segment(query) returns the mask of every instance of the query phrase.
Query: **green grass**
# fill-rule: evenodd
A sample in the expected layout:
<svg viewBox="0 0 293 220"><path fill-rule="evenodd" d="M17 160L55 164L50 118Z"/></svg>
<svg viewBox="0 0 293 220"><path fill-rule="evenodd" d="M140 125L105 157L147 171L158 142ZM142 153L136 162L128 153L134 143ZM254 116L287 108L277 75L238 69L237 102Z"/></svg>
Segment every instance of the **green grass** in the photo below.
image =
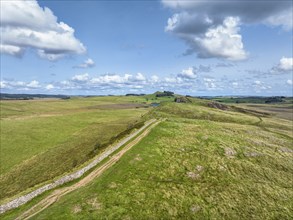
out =
<svg viewBox="0 0 293 220"><path fill-rule="evenodd" d="M64 197L58 202L32 219L237 219L289 219L293 216L291 208L293 195L291 186L293 165L290 154L277 152L280 146L292 148L290 141L255 126L236 124L227 124L202 120L178 119L171 119L162 123L152 131L150 135L143 140L117 163L91 184ZM227 147L234 149L237 153L234 158L229 158L224 154ZM261 156L251 157L244 155L249 152L256 152ZM197 178L187 177L190 172L199 174ZM201 171L196 170L199 165L203 167ZM80 212L74 212L80 208Z"/></svg>
<svg viewBox="0 0 293 220"><path fill-rule="evenodd" d="M42 100L36 101L5 101L1 102L1 167L0 194L2 200L9 197L14 196L19 193L71 170L98 154L107 143L114 140L117 135L130 128L130 126L142 120L141 116L147 113L148 109L144 108L135 108L130 105L128 109L115 109L97 109L91 107L122 103L129 103L128 99L119 98L120 102L116 101L118 97L102 97L98 98L93 98L66 100L50 100L48 103ZM13 111L17 108L22 110L21 116Z"/></svg>
<svg viewBox="0 0 293 220"><path fill-rule="evenodd" d="M193 103L189 104L179 103L165 103L151 110L147 117L166 117L166 121L161 123L151 131L151 133L124 155L119 161L90 184L63 197L56 203L31 219L292 219L293 192L292 187L293 164L292 157L292 121L278 118L273 116L261 117L249 113L245 114L233 109L226 111L207 107L207 101L192 99ZM13 219L26 209L33 205L39 198L15 210L10 211L4 215L2 219ZM127 101L142 102L143 98L130 97Z"/></svg>
<svg viewBox="0 0 293 220"><path fill-rule="evenodd" d="M285 103L281 104L242 104L238 104L239 107L247 109L256 110L256 109L259 110L272 114L276 117L283 119L291 120L292 122L293 118L293 104L290 104Z"/></svg>
<svg viewBox="0 0 293 220"><path fill-rule="evenodd" d="M227 122L235 122L239 123L250 124L256 123L260 120L256 117L252 116L233 111L222 111L217 109L211 108L205 106L204 103L199 105L197 103L195 104L173 103L165 103L156 109L154 113L159 116L168 117L173 116L171 117L197 119L216 121Z"/></svg>
<svg viewBox="0 0 293 220"><path fill-rule="evenodd" d="M87 112L78 112L72 115L66 115L46 117L36 117L23 120L5 120L1 121L1 145L2 173L6 173L9 169L23 161L28 159L37 154L42 153L61 144L68 142L73 137L77 137L83 133L91 132L92 129L97 129L97 127L101 127L104 122L111 124L118 120L125 118L125 123L127 126L127 120L131 121L144 113L144 110L114 110ZM86 131L87 127L90 130ZM109 131L106 128L105 131Z"/></svg>
<svg viewBox="0 0 293 220"><path fill-rule="evenodd" d="M223 96L225 97L220 97L210 98L213 100L226 103L255 103L259 104L263 103L293 103L293 98L291 97L270 97L227 97Z"/></svg>
<svg viewBox="0 0 293 220"><path fill-rule="evenodd" d="M28 100L24 101L20 100L11 100L7 101L1 100L0 103L1 114L1 118L15 118L20 119L30 116L42 116L63 114L73 114L79 111L91 111L95 107L110 104L135 103L141 103L146 101L146 97L126 96L106 96L104 97L97 97L79 98L75 97L68 100L54 99L46 100L48 99L32 100ZM158 98L157 101L159 102L165 100L164 98Z"/></svg>

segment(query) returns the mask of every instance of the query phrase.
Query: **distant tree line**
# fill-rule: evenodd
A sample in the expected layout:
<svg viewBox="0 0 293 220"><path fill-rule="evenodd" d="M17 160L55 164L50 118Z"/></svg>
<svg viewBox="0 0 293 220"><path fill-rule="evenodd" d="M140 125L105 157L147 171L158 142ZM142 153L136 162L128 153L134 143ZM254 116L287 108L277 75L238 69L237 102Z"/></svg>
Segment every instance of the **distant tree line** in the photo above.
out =
<svg viewBox="0 0 293 220"><path fill-rule="evenodd" d="M70 99L70 96L62 95L56 95L38 94L16 94L0 93L0 99L3 100L31 100L37 98L55 98L66 99Z"/></svg>
<svg viewBox="0 0 293 220"><path fill-rule="evenodd" d="M143 96L147 94L138 94L130 93L125 95L126 96Z"/></svg>
<svg viewBox="0 0 293 220"><path fill-rule="evenodd" d="M164 92L160 92L156 94L156 97L172 96L174 95L174 92L168 91L162 91Z"/></svg>

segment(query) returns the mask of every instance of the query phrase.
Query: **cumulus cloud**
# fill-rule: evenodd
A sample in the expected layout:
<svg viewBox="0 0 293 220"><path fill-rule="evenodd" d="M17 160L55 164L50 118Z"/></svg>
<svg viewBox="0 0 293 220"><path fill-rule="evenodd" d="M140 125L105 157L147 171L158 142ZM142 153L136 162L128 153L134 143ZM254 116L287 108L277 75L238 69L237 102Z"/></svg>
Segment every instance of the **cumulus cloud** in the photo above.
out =
<svg viewBox="0 0 293 220"><path fill-rule="evenodd" d="M189 68L182 70L181 74L183 73L184 75L179 76L179 74L172 76L172 75L165 77L160 78L159 76L155 75L148 77L141 73L131 74L107 74L95 76L92 76L87 73L79 74L75 75L68 80L53 84L55 89L70 90L74 89L86 91L93 91L98 89L98 91L115 91L115 93L120 93L118 92L123 90L134 91L143 91L152 89L157 90L158 88L175 89L189 89L195 86L195 82L196 78L192 74L196 73L192 72L194 68L191 67L191 71Z"/></svg>
<svg viewBox="0 0 293 220"><path fill-rule="evenodd" d="M268 85L265 83L259 80L255 80L257 81L254 81L253 85L254 91L259 92L262 90L268 90L272 88L270 85Z"/></svg>
<svg viewBox="0 0 293 220"><path fill-rule="evenodd" d="M212 57L225 58L229 60L243 60L247 58L247 54L244 50L242 41L242 37L239 33L238 35L239 27L238 28L239 18L228 17L223 21L223 25L220 25L215 28L211 28L205 33L204 37L196 37L193 41L189 41L193 44L193 47L199 49L198 56L200 57L207 58Z"/></svg>
<svg viewBox="0 0 293 220"><path fill-rule="evenodd" d="M123 88L128 89L141 89L145 87L149 83L154 83L153 79L147 79L142 73L132 74L123 74L125 75L117 74L107 74L96 76L91 76L87 73L82 74L77 74L73 76L70 80L66 80L61 82L54 86L55 88L70 89L78 89L89 90L94 89L107 90L116 89L117 91L123 89Z"/></svg>
<svg viewBox="0 0 293 220"><path fill-rule="evenodd" d="M81 64L73 67L76 68L87 68L94 67L95 66L95 62L91 59L89 58L82 63L83 64Z"/></svg>
<svg viewBox="0 0 293 220"><path fill-rule="evenodd" d="M74 37L74 29L63 22L58 22L56 17L50 9L46 7L44 8L40 7L36 0L32 0L30 1L5 1L1 2L1 53L3 53L15 56L21 56L27 48L31 48L35 49L40 57L53 61L69 54L79 54L83 53L87 50L82 43Z"/></svg>
<svg viewBox="0 0 293 220"><path fill-rule="evenodd" d="M5 81L0 81L0 88L3 89L8 88L8 87Z"/></svg>
<svg viewBox="0 0 293 220"><path fill-rule="evenodd" d="M178 74L179 77L184 78L191 79L195 79L197 76L194 68L192 67L188 67L190 68L184 69L182 70L180 74Z"/></svg>
<svg viewBox="0 0 293 220"><path fill-rule="evenodd" d="M84 82L88 81L89 77L89 74L87 73L83 74L78 74L72 77L72 81L83 82Z"/></svg>
<svg viewBox="0 0 293 220"><path fill-rule="evenodd" d="M2 80L1 79L0 84L1 89L5 89L20 90L24 90L24 91L40 89L42 87L39 81L34 80L30 82L17 81L11 80Z"/></svg>
<svg viewBox="0 0 293 220"><path fill-rule="evenodd" d="M279 69L285 71L292 71L293 69L293 58L289 58L283 57L282 59L281 57L278 67Z"/></svg>
<svg viewBox="0 0 293 220"><path fill-rule="evenodd" d="M164 90L170 90L180 94L200 94L204 95L211 94L222 94L227 91L241 93L245 92L251 95L251 91L253 92L270 93L272 84L269 82L264 82L261 78L243 80L235 79L230 81L223 78L215 78L194 72L198 67L189 67L184 69L178 74L169 75L162 77L155 75L146 76L142 73L130 74L121 74L115 73L113 74L93 75L86 73L77 74L61 81L45 82L41 82L34 80L26 82L20 81L16 81L12 79L4 79L0 82L1 92L8 92L31 91L41 93L51 92L53 91L59 94L91 94L95 95L102 94L121 94L137 92L138 93L148 93L156 91L159 89ZM289 78L286 78L285 82L287 81L288 85L292 85L292 80L287 80ZM286 90L290 90L290 86L286 86ZM196 77L192 76L196 73Z"/></svg>
<svg viewBox="0 0 293 220"><path fill-rule="evenodd" d="M156 75L152 75L151 78L151 83L155 83L159 82L159 77Z"/></svg>
<svg viewBox="0 0 293 220"><path fill-rule="evenodd" d="M206 72L210 70L210 66L199 66L197 67L189 67L182 70L179 74L166 76L167 77L160 77L156 75L152 75L148 77L143 74L139 72L135 74L113 74L109 73L101 75L91 75L88 73L82 73L74 75L70 78L66 80L60 82L56 82L48 84L45 84L44 89L47 90L53 89L57 91L79 90L92 92L93 91L98 91L102 92L109 91L115 91L116 94L122 91L144 91L152 89L156 90L159 88L169 89L173 90L182 89L182 91L185 89L190 90L195 88L200 82L197 73L199 71ZM211 82L207 82L209 87L215 88L214 83L216 82L212 81ZM201 83L204 85L204 82Z"/></svg>
<svg viewBox="0 0 293 220"><path fill-rule="evenodd" d="M291 72L292 74L293 68L293 58L282 57L277 65L274 66L266 73L263 74L287 74Z"/></svg>
<svg viewBox="0 0 293 220"><path fill-rule="evenodd" d="M24 49L17 46L9 45L4 45L0 44L0 53L8 54L14 56L21 57L23 55L24 51Z"/></svg>
<svg viewBox="0 0 293 220"><path fill-rule="evenodd" d="M204 78L203 81L204 79L204 84L208 90L215 90L217 87L215 81L215 79L209 78Z"/></svg>
<svg viewBox="0 0 293 220"><path fill-rule="evenodd" d="M47 90L51 90L55 88L54 85L50 84L49 84L44 88Z"/></svg>
<svg viewBox="0 0 293 220"><path fill-rule="evenodd" d="M180 80L193 80L197 78L198 78L199 75L203 73L208 73L212 72L212 65L198 65L200 66L196 66L185 68L187 69L182 69L182 71L175 76Z"/></svg>
<svg viewBox="0 0 293 220"><path fill-rule="evenodd" d="M163 5L172 9L176 12L172 17L168 19L165 31L170 32L182 39L187 43L188 49L185 54L197 53L198 56L204 58L222 58L232 60L241 60L246 59L248 54L245 50L240 33L240 28L241 24L257 24L261 23L266 25L275 26L281 26L286 30L292 29L292 2L288 1L244 1L240 0L220 1L188 1L176 0L172 1L166 0L162 0Z"/></svg>
<svg viewBox="0 0 293 220"><path fill-rule="evenodd" d="M39 88L40 87L40 83L38 81L34 80L32 81L26 85L28 88Z"/></svg>
<svg viewBox="0 0 293 220"><path fill-rule="evenodd" d="M145 81L146 79L146 78L142 73L138 73L134 76L133 80L134 78L134 81Z"/></svg>
<svg viewBox="0 0 293 220"><path fill-rule="evenodd" d="M261 81L257 80L253 82L257 85L261 85L263 83Z"/></svg>

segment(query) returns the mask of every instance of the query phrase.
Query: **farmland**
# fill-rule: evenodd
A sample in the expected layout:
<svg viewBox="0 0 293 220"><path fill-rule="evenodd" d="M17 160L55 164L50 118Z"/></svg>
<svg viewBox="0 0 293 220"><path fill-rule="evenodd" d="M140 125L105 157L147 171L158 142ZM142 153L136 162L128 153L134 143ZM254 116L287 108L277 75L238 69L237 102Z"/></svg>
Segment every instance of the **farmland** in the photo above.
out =
<svg viewBox="0 0 293 220"><path fill-rule="evenodd" d="M31 161L43 165L20 180L32 179L33 175L38 175L46 181L73 169L72 158L84 158L77 162L76 168L90 158L88 152L92 152L94 144L102 139L106 143L114 136L125 129L127 124L154 118L162 118L166 119L151 130L149 134L130 150L117 162L89 184L62 197L54 204L31 218L34 219L186 219L291 219L293 215L291 207L293 203L292 178L293 168L292 157L292 121L287 117L278 117L273 111L272 106L263 104L262 106L272 109L264 112L262 108L240 105L236 108L214 104L202 99L189 98L190 103L175 103L173 98L163 97L156 100L153 95L138 97L105 97L51 101L55 104L41 103L37 110L25 103L20 102L26 110L14 115L8 108L19 107L19 102L0 103L6 111L1 122L8 122L0 126L8 126L11 122L17 129L17 123L24 122L20 126L27 125L26 129L34 127L44 120L34 136L44 137L44 132L53 139L49 144L45 141L42 149L33 149L29 152L18 152L16 143L14 151L19 160L4 162L4 176L18 174L32 167ZM44 194L17 209L5 213L3 219L13 219L48 195ZM145 108L146 104L163 101L160 106L155 108ZM54 155L69 159L68 163L63 161L58 167L58 161ZM16 183L12 195L21 191L25 188L18 188ZM4 190L10 191L14 184L11 180L11 185ZM53 159L45 162L43 155ZM286 103L283 107L290 110L290 104ZM49 165L53 163L57 163L52 170ZM61 133L57 144L57 133ZM65 125L69 132L64 133ZM31 140L40 145L35 138ZM277 108L282 108L282 104L278 104ZM59 104L64 101L69 104ZM47 131L40 132L46 127ZM98 150L92 154L99 154ZM9 181L4 178L0 181ZM67 120L72 122L64 124ZM20 132L25 129L18 128ZM56 122L61 124L56 127ZM104 136L109 131L109 136ZM110 109L114 106L118 109ZM50 130L50 126L55 128Z"/></svg>

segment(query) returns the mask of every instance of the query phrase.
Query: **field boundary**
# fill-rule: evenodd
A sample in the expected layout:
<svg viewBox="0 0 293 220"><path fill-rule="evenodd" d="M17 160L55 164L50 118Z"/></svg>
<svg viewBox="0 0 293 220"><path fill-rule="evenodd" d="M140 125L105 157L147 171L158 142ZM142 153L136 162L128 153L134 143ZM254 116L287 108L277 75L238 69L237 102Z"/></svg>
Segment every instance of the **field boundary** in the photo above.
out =
<svg viewBox="0 0 293 220"><path fill-rule="evenodd" d="M81 169L72 173L73 174L66 175L62 177L51 183L45 185L25 195L19 197L9 202L2 205L0 205L0 214L4 213L9 210L16 208L30 201L34 198L49 190L55 189L57 187L74 180L79 178L87 172L93 168L113 153L135 137L146 129L151 125L155 123L156 121L157 120L153 119L148 121L143 126L133 133L126 137L110 148L104 152L90 163Z"/></svg>

